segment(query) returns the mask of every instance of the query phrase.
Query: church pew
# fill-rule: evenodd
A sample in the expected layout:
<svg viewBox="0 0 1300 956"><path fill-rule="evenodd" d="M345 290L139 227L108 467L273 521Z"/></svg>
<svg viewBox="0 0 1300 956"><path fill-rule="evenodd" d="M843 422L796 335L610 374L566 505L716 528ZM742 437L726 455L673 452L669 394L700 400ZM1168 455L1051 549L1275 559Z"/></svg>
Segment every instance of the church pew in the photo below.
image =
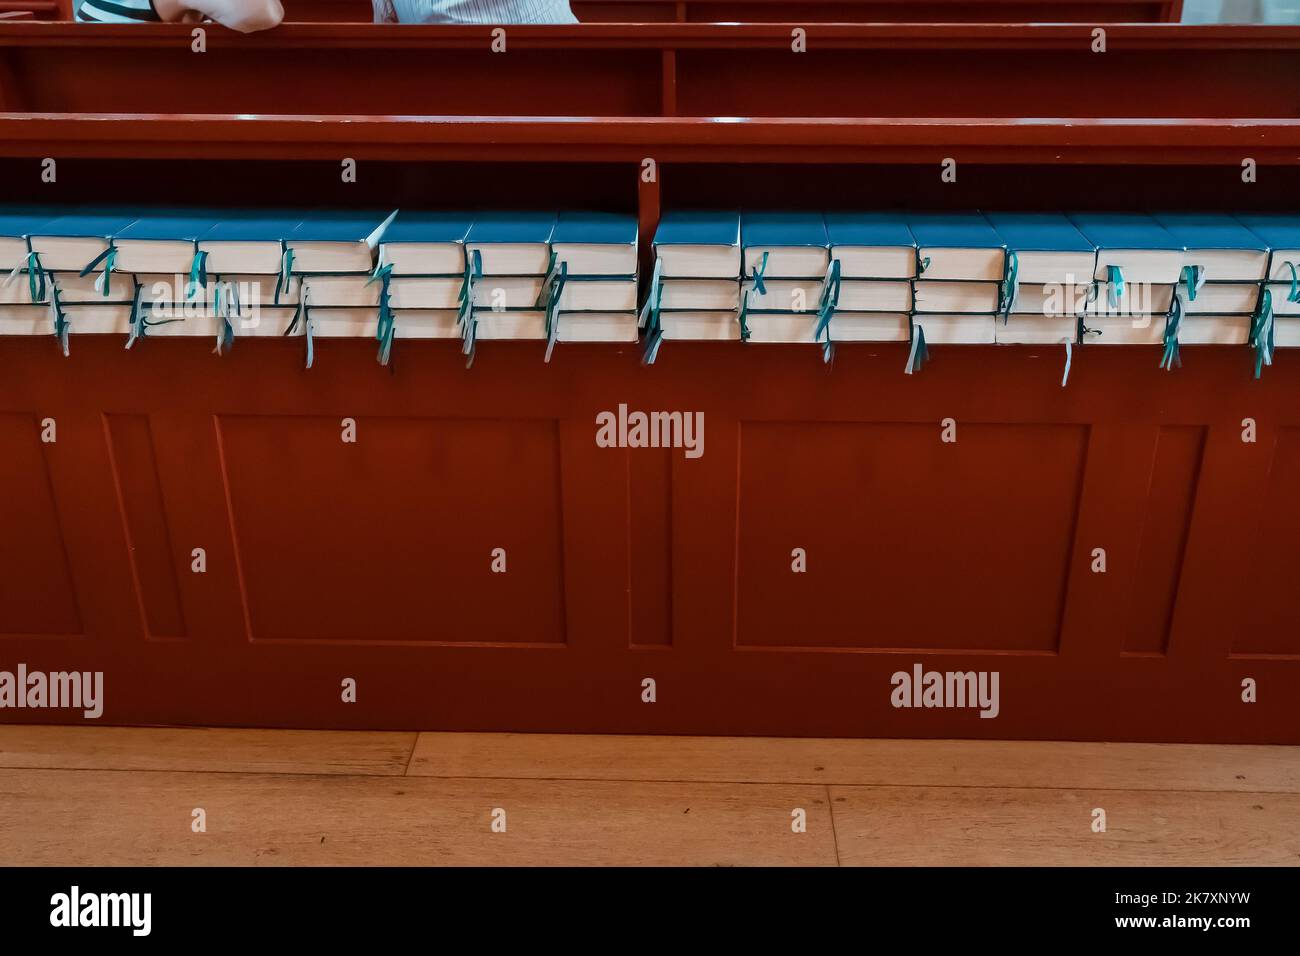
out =
<svg viewBox="0 0 1300 956"><path fill-rule="evenodd" d="M374 115L756 116L899 117L1237 117L1247 103L1250 117L1296 117L1300 109L1289 82L1300 70L1300 27L1121 25L1106 27L1106 52L1094 52L1093 27L1050 25L828 25L807 27L807 53L791 52L791 25L609 24L508 28L505 52L493 53L491 27L397 27L367 24L294 24L250 37L208 28L205 54L192 54L189 28L179 25L84 26L0 22L0 109L11 112ZM353 58L365 82L342 81L338 69L339 56ZM104 82L85 83L87 71Z"/></svg>
<svg viewBox="0 0 1300 956"><path fill-rule="evenodd" d="M938 347L919 376L904 376L902 344L843 344L828 368L815 347L670 342L648 369L634 347L562 346L549 366L533 343L485 343L470 370L454 343L399 341L391 369L377 366L371 341L321 340L309 371L298 340L241 342L223 359L202 341L75 339L65 360L49 338L0 337L0 456L0 517L9 545L0 555L0 647L33 670L104 670L107 722L537 731L973 737L1300 743L1300 623L1290 584L1300 526L1300 362L1286 349L1256 382L1246 348L1188 347L1178 372L1157 370L1157 350L1082 346L1062 389L1060 347ZM180 104L164 82L94 116L70 88L36 89L37 66L124 49L163 61L154 78L184 76L169 46L188 35L167 27L75 34L58 26L42 38L0 30L0 61L25 81L0 122L0 199L67 201L452 205L525 202L638 209L647 240L661 206L712 205L1289 209L1300 194L1300 118L1286 98L1261 91L1244 121L1207 85L1200 114L1191 95L1151 87L1152 114L1125 116L1119 93L1142 68L1099 57L1088 77L1117 97L1111 111L1026 87L1024 99L989 97L985 112L877 112L846 96L843 116L780 114L735 89L750 119L566 111L600 99L574 87L525 115L445 115L457 97L404 93L303 115L252 115L211 87ZM280 38L213 38L212 58L240 48L271 54L263 81L291 79L280 55L323 78L342 50L364 79L397 56L408 78L436 69L436 55L469 55L487 32L288 27ZM581 58L611 41L630 73L648 61L659 92L681 64L735 46L797 82L780 30L682 27L587 32L510 30L522 52ZM1275 79L1295 55L1293 31L1114 29L1150 56L1211 58L1230 89ZM846 55L911 41L919 52L1065 53L1089 31L958 28L889 36L865 27L825 34ZM619 406L704 412L708 450L696 461L668 449L599 449L594 416ZM1003 697L997 720L969 710L892 708L891 677L923 670L999 672ZM105 55L101 73L130 92L134 70ZM892 492L887 510L856 492L871 475ZM77 715L6 709L0 719L49 722ZM310 91L284 88L282 114L318 101ZM937 436L947 417L961 435L949 459ZM359 442L339 455L342 418L357 422ZM509 574L493 576L488 556L498 546L509 552ZM340 157L359 159L357 183L340 182ZM808 551L808 575L791 573L793 547ZM957 182L940 181L941 158L958 159ZM1258 161L1259 182L1242 182L1242 156ZM44 157L57 157L57 181L40 185ZM356 704L339 699L342 680L357 681ZM45 419L58 421L58 442L42 441ZM678 102L707 102L687 81ZM908 536L882 543L880 521Z"/></svg>

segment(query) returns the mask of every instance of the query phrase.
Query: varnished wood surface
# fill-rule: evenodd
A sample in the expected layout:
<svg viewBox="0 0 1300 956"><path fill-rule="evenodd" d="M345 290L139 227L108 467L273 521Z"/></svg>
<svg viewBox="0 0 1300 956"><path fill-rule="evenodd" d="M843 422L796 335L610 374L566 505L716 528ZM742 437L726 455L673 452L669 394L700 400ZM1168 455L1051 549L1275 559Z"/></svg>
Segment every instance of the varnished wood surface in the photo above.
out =
<svg viewBox="0 0 1300 956"><path fill-rule="evenodd" d="M1001 864L1292 865L1300 864L1300 749L1281 747L541 735L438 734L86 728L0 727L0 864L69 865L342 865L997 865ZM1092 831L1093 810L1106 810L1106 832ZM206 814L206 833L192 831L193 811ZM795 833L790 822L802 809L807 832ZM506 832L491 829L503 810Z"/></svg>

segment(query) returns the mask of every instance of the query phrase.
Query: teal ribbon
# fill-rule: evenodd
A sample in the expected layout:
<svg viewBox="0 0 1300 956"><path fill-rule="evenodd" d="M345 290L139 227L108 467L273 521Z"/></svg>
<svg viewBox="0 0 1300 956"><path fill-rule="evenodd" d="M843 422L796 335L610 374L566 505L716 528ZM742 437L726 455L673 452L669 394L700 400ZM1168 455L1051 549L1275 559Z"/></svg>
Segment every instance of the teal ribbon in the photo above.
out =
<svg viewBox="0 0 1300 956"><path fill-rule="evenodd" d="M295 308L294 316L282 334L287 337L294 334L300 322L303 323L306 342L306 360L305 367L310 369L314 361L314 352L313 329L310 319L309 310L304 300L301 296Z"/></svg>
<svg viewBox="0 0 1300 956"><path fill-rule="evenodd" d="M833 259L827 273L819 299L818 310L818 321L814 330L814 341L822 341L822 335L826 336L823 345L823 362L830 365L834 355L834 346L830 333L830 323L837 307L841 288L841 260Z"/></svg>
<svg viewBox="0 0 1300 956"><path fill-rule="evenodd" d="M1163 339L1164 349L1158 367L1171 370L1175 367L1181 367L1181 362L1178 338L1183 312L1181 299L1175 294L1171 310L1166 316L1166 321Z"/></svg>
<svg viewBox="0 0 1300 956"><path fill-rule="evenodd" d="M922 327L916 323L913 317L909 317L909 328L911 345L904 373L910 375L920 370L923 364L928 358L928 349L926 345Z"/></svg>
<svg viewBox="0 0 1300 956"><path fill-rule="evenodd" d="M769 252L764 250L759 266L754 269L752 273L753 288L759 295L766 295L765 280L765 272L768 264L769 256Z"/></svg>
<svg viewBox="0 0 1300 956"><path fill-rule="evenodd" d="M29 251L27 258L27 272L30 298L34 304L44 300L46 293L46 273L40 262L39 255L33 251Z"/></svg>
<svg viewBox="0 0 1300 956"><path fill-rule="evenodd" d="M300 305L304 324L305 350L305 368L311 369L314 363L314 330L310 315L309 306L304 303Z"/></svg>
<svg viewBox="0 0 1300 956"><path fill-rule="evenodd" d="M1195 301L1197 295L1205 281L1205 270L1203 266L1189 265L1183 267L1181 274L1187 295L1188 303Z"/></svg>
<svg viewBox="0 0 1300 956"><path fill-rule="evenodd" d="M750 339L752 332L747 323L747 317L749 306L749 295L754 289L744 290L738 314L739 333L741 342L746 342Z"/></svg>
<svg viewBox="0 0 1300 956"><path fill-rule="evenodd" d="M638 319L638 326L646 330L646 346L642 359L643 364L654 364L663 339L661 316L662 280L663 263L662 258L657 257L652 274L650 289Z"/></svg>
<svg viewBox="0 0 1300 956"><path fill-rule="evenodd" d="M57 286L51 281L50 288L50 302L53 324L53 333L64 357L68 357L70 353L69 344L70 324L63 309L60 294Z"/></svg>
<svg viewBox="0 0 1300 956"><path fill-rule="evenodd" d="M1300 302L1300 280L1295 263L1288 260L1283 263L1284 267L1289 268L1291 274L1290 285L1290 289L1287 298L1288 302L1296 303Z"/></svg>
<svg viewBox="0 0 1300 956"><path fill-rule="evenodd" d="M132 303L128 338L123 348L130 350L138 339L145 337L147 331L144 319L144 310L142 301L143 287L139 282L133 279L134 283L134 293Z"/></svg>
<svg viewBox="0 0 1300 956"><path fill-rule="evenodd" d="M1002 290L1002 302L999 309L1004 319L1004 325L1009 322L1009 313L1018 290L1018 255L1013 251L1008 251L1006 259L1007 267Z"/></svg>
<svg viewBox="0 0 1300 956"><path fill-rule="evenodd" d="M147 337L148 330L155 326L174 323L183 321L183 317L177 317L155 321L152 317L152 309L144 300L144 287L132 277L135 289L133 298L130 322L130 331L125 348L130 349L137 339Z"/></svg>
<svg viewBox="0 0 1300 956"><path fill-rule="evenodd" d="M395 335L395 317L391 308L390 295L390 284L392 272L392 264L377 267L366 284L368 285L376 281L381 283L379 294L379 309L376 339L379 344L377 362L386 367L390 361L393 342Z"/></svg>
<svg viewBox="0 0 1300 956"><path fill-rule="evenodd" d="M286 327L282 335L287 337L293 335L296 329L303 316L303 306L301 298L295 308L292 319Z"/></svg>
<svg viewBox="0 0 1300 956"><path fill-rule="evenodd" d="M231 350L234 342L234 328L228 313L228 306L223 290L223 283L217 283L214 287L214 308L220 324L216 339L215 354L222 355Z"/></svg>
<svg viewBox="0 0 1300 956"><path fill-rule="evenodd" d="M1125 282L1122 270L1118 265L1107 265L1108 291L1108 301L1111 308L1117 308L1124 295L1125 287Z"/></svg>
<svg viewBox="0 0 1300 956"><path fill-rule="evenodd" d="M208 282L206 264L208 252L196 250L191 266L189 278L186 287L186 298L190 299L195 297L201 289L206 289Z"/></svg>
<svg viewBox="0 0 1300 956"><path fill-rule="evenodd" d="M293 250L282 242L281 268L273 294L273 304L279 307L282 289L287 294L290 288L292 277L292 269L294 258Z"/></svg>
<svg viewBox="0 0 1300 956"><path fill-rule="evenodd" d="M534 304L534 308L539 310L545 308L549 294L551 284L556 274L559 260L556 252L552 249L549 253L548 262L539 292Z"/></svg>
<svg viewBox="0 0 1300 956"><path fill-rule="evenodd" d="M376 338L379 344L377 360L380 365L387 366L390 362L393 343L395 336L395 316L390 306L387 295L383 294L380 304Z"/></svg>
<svg viewBox="0 0 1300 956"><path fill-rule="evenodd" d="M546 326L547 344L544 357L544 361L549 363L555 345L558 339L559 323L559 304L567 278L567 262L561 262L557 273L551 281L548 293L548 300L546 304Z"/></svg>
<svg viewBox="0 0 1300 956"><path fill-rule="evenodd" d="M1271 290L1265 287L1262 293L1260 307L1252 321L1248 342L1255 351L1255 361L1254 378L1260 379L1263 366L1271 366L1274 349L1274 316L1272 306Z"/></svg>
<svg viewBox="0 0 1300 956"><path fill-rule="evenodd" d="M663 338L663 330L661 326L657 324L652 328L648 328L647 343L642 359L642 364L647 365L653 364L656 360L658 352L662 344Z"/></svg>
<svg viewBox="0 0 1300 956"><path fill-rule="evenodd" d="M459 307L457 320L463 340L462 352L467 356L466 368L472 367L476 348L476 320L474 316L473 294L475 281L482 276L481 251L476 249L467 252L464 276L459 298Z"/></svg>
<svg viewBox="0 0 1300 956"><path fill-rule="evenodd" d="M102 296L106 297L110 295L111 289L111 276L115 263L117 251L111 239L106 249L102 252L84 268L80 272L81 277L88 276L102 262L104 267L100 277L95 284Z"/></svg>

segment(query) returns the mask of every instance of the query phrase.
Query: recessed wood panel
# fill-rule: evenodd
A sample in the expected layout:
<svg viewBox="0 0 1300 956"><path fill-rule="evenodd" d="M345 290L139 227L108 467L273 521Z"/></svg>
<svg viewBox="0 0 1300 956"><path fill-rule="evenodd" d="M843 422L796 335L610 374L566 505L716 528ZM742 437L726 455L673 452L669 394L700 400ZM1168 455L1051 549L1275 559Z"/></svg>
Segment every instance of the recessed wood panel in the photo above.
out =
<svg viewBox="0 0 1300 956"><path fill-rule="evenodd" d="M1130 627L1124 647L1126 653L1162 654L1166 652L1198 482L1205 436L1204 427L1168 426L1159 429L1146 502L1129 615Z"/></svg>
<svg viewBox="0 0 1300 956"><path fill-rule="evenodd" d="M747 423L741 428L737 606L737 644L756 646L1054 651L1058 644L1064 595L1088 431L1080 426L958 423L956 442L942 443L940 423ZM806 571L794 571L796 547L806 554Z"/></svg>
<svg viewBox="0 0 1300 956"><path fill-rule="evenodd" d="M230 45L204 53L205 63L190 52L188 34L173 46L151 48L146 55L99 50L15 50L9 59L29 109L92 112L194 112L197 106L192 87L171 79L206 72L202 113L367 115L376 112L376 95L382 95L382 112L392 115L500 116L536 110L542 114L610 116L658 113L660 51L571 49L566 51L513 49L507 55L493 54L485 31L481 50L383 49L368 52L320 49L256 50ZM320 80L337 74L340 58L365 58L365 83L327 83ZM283 84L266 75L273 64L299 80ZM111 82L84 82L89 77L112 77Z"/></svg>
<svg viewBox="0 0 1300 956"><path fill-rule="evenodd" d="M1285 428L1278 432L1263 500L1254 506L1242 502L1243 520L1256 520L1258 524L1252 549L1246 590L1247 604L1241 610L1241 626L1232 645L1234 653L1300 656L1300 603L1297 599L1297 574L1300 569L1300 475L1300 428Z"/></svg>
<svg viewBox="0 0 1300 956"><path fill-rule="evenodd" d="M630 643L634 646L666 646L672 644L672 492L673 452L668 449L645 448L628 451L628 507L630 631Z"/></svg>
<svg viewBox="0 0 1300 956"><path fill-rule="evenodd" d="M563 581L557 428L553 420L356 418L356 442L344 442L341 418L274 416L222 416L218 424L244 598L253 640L294 639L471 643L558 643L564 641Z"/></svg>
<svg viewBox="0 0 1300 956"><path fill-rule="evenodd" d="M0 413L0 539L0 637L27 635L81 636L84 627L74 588L62 530L45 456L58 447L41 443L41 421L34 415Z"/></svg>
<svg viewBox="0 0 1300 956"><path fill-rule="evenodd" d="M134 581L146 635L150 637L181 638L186 637L186 626L181 604L176 571L177 554L174 550L165 512L149 419L144 415L107 415L105 419L116 486Z"/></svg>

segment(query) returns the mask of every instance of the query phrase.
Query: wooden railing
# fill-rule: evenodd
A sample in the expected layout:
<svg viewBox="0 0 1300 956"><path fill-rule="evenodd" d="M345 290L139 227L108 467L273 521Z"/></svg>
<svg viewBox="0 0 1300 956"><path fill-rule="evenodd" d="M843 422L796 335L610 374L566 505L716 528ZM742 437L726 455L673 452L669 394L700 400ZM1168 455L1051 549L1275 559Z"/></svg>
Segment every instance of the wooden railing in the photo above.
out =
<svg viewBox="0 0 1300 956"><path fill-rule="evenodd" d="M960 0L733 0L569 0L573 12L583 23L716 22L745 23L773 22L826 23L937 23L960 22L1008 23L1108 23L1177 22L1181 16L1182 0ZM286 0L286 20L314 22L370 22L373 13L369 0Z"/></svg>

